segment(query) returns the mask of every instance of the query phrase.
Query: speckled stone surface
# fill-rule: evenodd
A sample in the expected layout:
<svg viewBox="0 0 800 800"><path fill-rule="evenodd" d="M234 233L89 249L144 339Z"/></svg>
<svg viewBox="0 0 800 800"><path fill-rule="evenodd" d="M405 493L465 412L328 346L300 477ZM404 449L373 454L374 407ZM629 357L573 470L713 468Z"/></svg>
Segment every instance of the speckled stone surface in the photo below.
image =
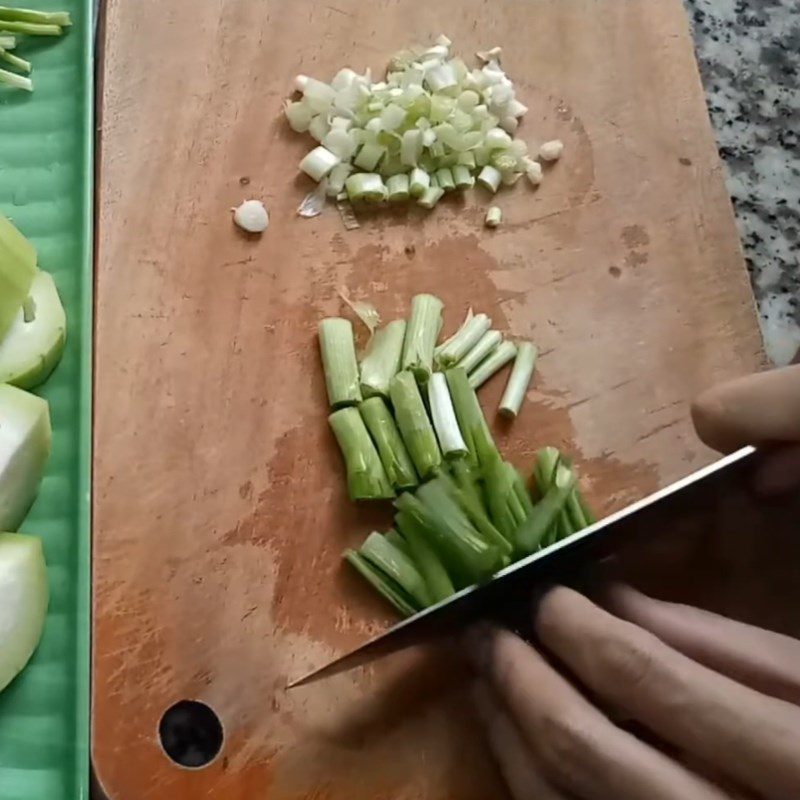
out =
<svg viewBox="0 0 800 800"><path fill-rule="evenodd" d="M800 4L797 0L684 0L694 31L695 46L720 151L728 170L727 184L733 201L759 311L768 355L776 364L788 364L800 347L800 264L797 251L800 240Z"/></svg>

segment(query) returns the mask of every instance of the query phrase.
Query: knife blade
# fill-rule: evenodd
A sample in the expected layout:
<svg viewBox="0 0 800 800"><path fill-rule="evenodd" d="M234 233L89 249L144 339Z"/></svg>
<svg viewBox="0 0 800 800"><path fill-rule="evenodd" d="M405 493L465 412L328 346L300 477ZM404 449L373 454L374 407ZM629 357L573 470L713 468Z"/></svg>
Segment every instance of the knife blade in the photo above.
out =
<svg viewBox="0 0 800 800"><path fill-rule="evenodd" d="M647 532L668 530L672 524L691 515L706 495L737 489L750 473L758 453L753 447L745 447L638 501L544 550L535 553L503 569L485 584L469 587L399 623L356 649L289 683L287 689L294 688L362 666L392 653L456 632L481 618L492 618L503 625L512 622L515 609L529 608L524 602L537 588L542 588L610 555L623 544Z"/></svg>

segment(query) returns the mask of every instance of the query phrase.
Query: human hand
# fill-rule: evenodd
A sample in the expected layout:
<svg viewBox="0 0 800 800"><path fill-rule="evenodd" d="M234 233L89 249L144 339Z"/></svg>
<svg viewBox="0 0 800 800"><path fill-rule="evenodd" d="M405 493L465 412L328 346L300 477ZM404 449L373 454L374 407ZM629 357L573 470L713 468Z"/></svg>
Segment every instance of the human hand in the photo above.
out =
<svg viewBox="0 0 800 800"><path fill-rule="evenodd" d="M510 632L487 627L473 630L467 644L478 675L474 699L494 754L514 800L634 800L716 800L749 797L789 800L800 796L800 642L689 607L655 601L627 587L616 587L608 597L615 616L571 589L558 586L539 601L533 620L536 637L552 661ZM636 734L625 722L636 722Z"/></svg>
<svg viewBox="0 0 800 800"><path fill-rule="evenodd" d="M486 628L472 637L471 651L480 676L475 699L501 769L516 800L524 798L682 798L800 798L800 644L796 640L687 606L654 600L619 584L604 597L606 611L570 589L554 588L539 604L534 616L535 635L552 662L511 633ZM681 558L695 573L680 572L685 587L694 583L710 607L745 613L754 622L771 604L796 624L800 615L786 588L800 584L790 547L800 555L793 524L789 537L780 538L775 528L752 530L744 498L735 498L727 514L682 552L680 546L666 559L661 551L627 554L628 577L660 567L675 576ZM800 485L800 366L746 378L711 390L700 397L691 410L700 438L725 453L752 442L767 450L757 481L760 492L775 493ZM698 564L704 552L716 563ZM634 728L620 723L620 718L633 720ZM766 534L777 547L764 546Z"/></svg>

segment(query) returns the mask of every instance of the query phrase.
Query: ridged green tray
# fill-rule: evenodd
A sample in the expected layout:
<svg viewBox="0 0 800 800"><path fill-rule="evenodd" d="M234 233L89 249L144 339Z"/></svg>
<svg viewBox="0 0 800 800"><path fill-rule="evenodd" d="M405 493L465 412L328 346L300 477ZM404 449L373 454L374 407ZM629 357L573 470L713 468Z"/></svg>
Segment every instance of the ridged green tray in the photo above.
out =
<svg viewBox="0 0 800 800"><path fill-rule="evenodd" d="M90 490L91 440L92 244L93 131L92 18L91 0L27 0L12 5L71 12L74 25L62 39L26 41L16 51L33 62L34 94L0 87L0 207L38 249L40 266L53 274L68 316L68 340L63 360L40 393L50 402L53 431L53 451L39 497L21 530L43 538L49 572L51 600L43 642L25 672L0 696L0 799L5 800L82 800L89 797Z"/></svg>

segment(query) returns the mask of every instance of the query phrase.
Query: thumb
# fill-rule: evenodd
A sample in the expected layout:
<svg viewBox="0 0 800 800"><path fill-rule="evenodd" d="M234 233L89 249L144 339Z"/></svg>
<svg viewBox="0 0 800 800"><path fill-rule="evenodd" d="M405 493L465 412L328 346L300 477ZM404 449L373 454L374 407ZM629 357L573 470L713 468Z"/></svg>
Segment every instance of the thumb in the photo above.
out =
<svg viewBox="0 0 800 800"><path fill-rule="evenodd" d="M751 375L713 387L699 396L692 405L692 418L698 435L705 444L723 453L731 452L746 445L760 445L780 443L800 443L800 364Z"/></svg>

